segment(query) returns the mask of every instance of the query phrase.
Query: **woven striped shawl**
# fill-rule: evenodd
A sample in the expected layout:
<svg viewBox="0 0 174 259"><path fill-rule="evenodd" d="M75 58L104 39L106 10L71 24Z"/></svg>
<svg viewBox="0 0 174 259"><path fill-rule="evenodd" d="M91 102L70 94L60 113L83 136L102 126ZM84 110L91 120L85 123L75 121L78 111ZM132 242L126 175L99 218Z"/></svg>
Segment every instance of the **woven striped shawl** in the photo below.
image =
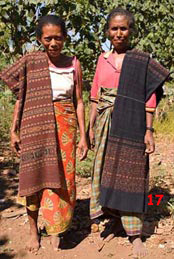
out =
<svg viewBox="0 0 174 259"><path fill-rule="evenodd" d="M127 51L124 59L121 72L117 95L114 106L110 135L110 136L133 140L134 141L139 141L144 143L144 137L146 129L146 123L145 102L149 99L153 92L156 92L157 100L157 105L163 94L162 86L165 81L169 75L169 71L162 66L154 60L150 58L149 54L138 50L134 49Z"/></svg>
<svg viewBox="0 0 174 259"><path fill-rule="evenodd" d="M20 108L18 116L18 126L20 130L21 148L21 153L19 175L19 196L28 196L44 188L59 188L61 187L57 153L58 145L56 134L56 128L54 110L53 106L51 84L46 53L42 52L35 52L27 54L10 67L1 72L0 77L11 89L20 101Z"/></svg>

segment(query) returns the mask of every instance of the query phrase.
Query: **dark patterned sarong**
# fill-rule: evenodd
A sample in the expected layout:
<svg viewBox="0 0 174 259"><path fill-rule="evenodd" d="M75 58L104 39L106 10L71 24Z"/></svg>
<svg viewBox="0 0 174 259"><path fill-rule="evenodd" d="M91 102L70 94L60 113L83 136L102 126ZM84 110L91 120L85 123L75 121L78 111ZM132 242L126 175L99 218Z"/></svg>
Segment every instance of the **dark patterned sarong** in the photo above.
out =
<svg viewBox="0 0 174 259"><path fill-rule="evenodd" d="M154 92L156 92L157 102L161 99L162 93L162 85L169 75L169 71L164 68L154 60L150 59L149 54L137 50L127 51L124 59L116 98L113 111L110 134L108 141L104 166L101 183L101 197L100 201L102 206L127 212L144 213L147 208L148 175L149 165L148 156L145 155L145 149L144 138L146 130L146 122L145 103Z"/></svg>
<svg viewBox="0 0 174 259"><path fill-rule="evenodd" d="M147 202L148 183L149 175L149 168L148 157L145 153L145 144L140 143L136 143L131 141L121 139L117 139L110 136L108 140L107 152L106 152L103 177L102 179L101 198L101 204L105 207L112 208L123 211L140 212L140 213L146 210Z"/></svg>

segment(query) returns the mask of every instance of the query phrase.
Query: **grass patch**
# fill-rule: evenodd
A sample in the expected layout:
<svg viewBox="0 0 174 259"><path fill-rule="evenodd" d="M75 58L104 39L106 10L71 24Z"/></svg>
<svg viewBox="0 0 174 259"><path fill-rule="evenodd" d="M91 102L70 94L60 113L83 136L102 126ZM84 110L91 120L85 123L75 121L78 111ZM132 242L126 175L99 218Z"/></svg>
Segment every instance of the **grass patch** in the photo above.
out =
<svg viewBox="0 0 174 259"><path fill-rule="evenodd" d="M164 90L164 96L165 96L161 101L156 111L154 123L154 127L157 133L163 135L163 136L174 137L173 135L174 129L174 86L173 88L174 83L172 82L169 84L165 85Z"/></svg>
<svg viewBox="0 0 174 259"><path fill-rule="evenodd" d="M87 178L91 176L91 172L93 163L93 160L94 152L90 150L89 149L88 154L87 158L83 161L79 161L77 158L76 167L76 173L82 177Z"/></svg>

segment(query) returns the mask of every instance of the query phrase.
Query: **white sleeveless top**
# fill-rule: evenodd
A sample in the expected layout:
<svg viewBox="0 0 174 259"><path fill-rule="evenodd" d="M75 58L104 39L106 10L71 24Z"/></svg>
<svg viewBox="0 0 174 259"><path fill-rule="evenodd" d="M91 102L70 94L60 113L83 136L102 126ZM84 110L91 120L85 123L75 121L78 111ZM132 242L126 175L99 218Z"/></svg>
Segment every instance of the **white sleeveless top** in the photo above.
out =
<svg viewBox="0 0 174 259"><path fill-rule="evenodd" d="M49 66L49 69L51 81L51 85L52 91L53 101L58 100L68 99L72 99L73 98L74 82L74 68L73 66L65 68L60 68Z"/></svg>

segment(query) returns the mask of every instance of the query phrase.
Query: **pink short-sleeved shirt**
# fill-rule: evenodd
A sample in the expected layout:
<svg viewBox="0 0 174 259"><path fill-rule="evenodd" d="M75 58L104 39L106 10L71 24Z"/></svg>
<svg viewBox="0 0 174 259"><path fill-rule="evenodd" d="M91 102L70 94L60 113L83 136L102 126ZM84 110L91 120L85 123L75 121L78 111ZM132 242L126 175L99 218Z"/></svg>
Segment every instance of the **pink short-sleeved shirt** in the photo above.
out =
<svg viewBox="0 0 174 259"><path fill-rule="evenodd" d="M97 97L98 91L100 87L111 88L118 88L119 81L120 77L121 71L116 68L112 51L104 53L102 53L99 57L97 64L96 70L91 90L91 99L97 99ZM146 103L146 111L151 111L151 112L155 111L156 105L156 95L154 92Z"/></svg>

